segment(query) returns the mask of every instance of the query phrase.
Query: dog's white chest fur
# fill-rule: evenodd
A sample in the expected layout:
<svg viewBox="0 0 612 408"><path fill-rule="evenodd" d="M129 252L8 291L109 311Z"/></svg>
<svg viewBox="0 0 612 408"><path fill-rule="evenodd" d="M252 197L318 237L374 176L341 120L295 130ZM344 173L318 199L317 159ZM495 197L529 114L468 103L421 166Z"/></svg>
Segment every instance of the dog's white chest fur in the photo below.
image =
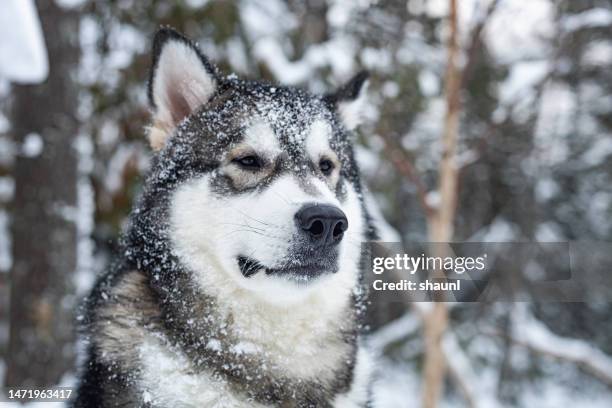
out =
<svg viewBox="0 0 612 408"><path fill-rule="evenodd" d="M256 408L264 406L235 394L231 391L224 380L201 372L196 373L188 359L178 351L173 351L162 345L158 339L150 337L142 345L140 349L142 372L140 386L144 402L150 403L155 407L179 407L242 408L251 407Z"/></svg>
<svg viewBox="0 0 612 408"><path fill-rule="evenodd" d="M150 403L154 407L163 407L170 406L180 408L196 407L219 408L262 408L267 407L233 392L224 380L209 374L195 371L187 358L179 352L162 345L158 338L149 336L140 347L141 375L139 386L142 393L143 401ZM337 396L334 402L334 408L354 408L363 407L367 400L368 385L372 369L370 358L364 348L359 350L352 384L348 392Z"/></svg>

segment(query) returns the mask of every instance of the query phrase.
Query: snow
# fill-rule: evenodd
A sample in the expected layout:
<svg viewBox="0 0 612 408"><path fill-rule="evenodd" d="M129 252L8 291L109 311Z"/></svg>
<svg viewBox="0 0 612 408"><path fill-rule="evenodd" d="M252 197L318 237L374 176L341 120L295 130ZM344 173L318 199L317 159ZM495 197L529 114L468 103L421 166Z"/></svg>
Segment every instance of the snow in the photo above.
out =
<svg viewBox="0 0 612 408"><path fill-rule="evenodd" d="M364 67L369 70L383 72L389 71L393 63L392 59L392 55L390 50L382 48L377 49L372 47L366 47L361 50L360 56L360 60L363 66Z"/></svg>
<svg viewBox="0 0 612 408"><path fill-rule="evenodd" d="M33 0L3 0L2 11L0 15L0 56L0 77L4 77L18 83L39 83L46 79L49 69L47 56L42 31Z"/></svg>
<svg viewBox="0 0 612 408"><path fill-rule="evenodd" d="M6 211L0 210L0 273L7 272L11 268L12 264L11 243L11 239L9 227L9 219L8 215Z"/></svg>
<svg viewBox="0 0 612 408"><path fill-rule="evenodd" d="M54 0L60 7L71 9L69 8L74 8L82 6L87 0Z"/></svg>
<svg viewBox="0 0 612 408"><path fill-rule="evenodd" d="M254 49L254 55L260 60L265 62L274 74L284 82L290 84L298 84L305 81L311 75L311 68L307 61L300 61L292 62L288 60L281 46L275 39L270 38L266 38L257 42Z"/></svg>
<svg viewBox="0 0 612 408"><path fill-rule="evenodd" d="M5 133L9 131L10 127L10 123L7 117L1 112L0 113L0 133ZM0 91L0 96L4 96L3 95ZM1 82L1 77L0 80Z"/></svg>
<svg viewBox="0 0 612 408"><path fill-rule="evenodd" d="M297 19L287 8L286 4L277 0L262 2L251 0L244 0L240 8L240 17L250 40L252 44L252 52L257 61L265 63L279 82L288 85L302 84L308 82L309 86L316 87L318 82L314 78L320 69L329 67L332 72L332 78L342 81L347 79L356 72L355 59L357 48L350 36L342 32L343 27L342 23L354 10L367 6L368 1L352 2L348 1L335 1L328 11L327 17L333 27L337 27L337 32L326 41L309 45L301 56L297 56L290 44L286 40L289 33L297 28ZM389 66L392 56L386 56L382 63L379 57L386 51L367 49L362 51L362 59L372 64Z"/></svg>
<svg viewBox="0 0 612 408"><path fill-rule="evenodd" d="M593 145L583 154L582 159L584 162L593 167L598 166L604 163L604 161L612 156L612 138L608 137L604 137L595 141Z"/></svg>
<svg viewBox="0 0 612 408"><path fill-rule="evenodd" d="M138 149L136 145L132 144L123 144L118 146L108 162L107 171L104 180L104 184L107 191L111 194L115 194L125 187L123 184L124 178L124 173L129 162L137 157L138 153Z"/></svg>
<svg viewBox="0 0 612 408"><path fill-rule="evenodd" d="M536 227L535 235L536 241L541 242L558 242L563 241L567 239L564 235L559 226L552 222L546 222L541 224Z"/></svg>
<svg viewBox="0 0 612 408"><path fill-rule="evenodd" d="M462 348L455 334L451 330L444 335L442 341L442 345L449 369L455 381L459 383L463 393L472 401L471 405L475 408L493 408L502 406L497 400L495 395L496 389L495 377L491 376L484 376L477 374L472 366L472 361Z"/></svg>
<svg viewBox="0 0 612 408"><path fill-rule="evenodd" d="M567 31L574 31L579 29L605 27L612 26L612 10L603 8L593 8L586 11L563 18L560 25Z"/></svg>
<svg viewBox="0 0 612 408"><path fill-rule="evenodd" d="M419 73L418 80L421 91L425 96L430 97L437 95L440 91L441 86L439 77L435 73L430 70L424 69Z"/></svg>
<svg viewBox="0 0 612 408"><path fill-rule="evenodd" d="M537 320L529 313L527 304L523 303L517 303L512 318L513 325L512 335L515 342L548 356L577 363L583 366L600 378L605 379L608 383L612 383L612 358L590 344L583 340L564 338L553 333L541 322Z"/></svg>
<svg viewBox="0 0 612 408"><path fill-rule="evenodd" d="M349 23L351 18L356 11L368 8L376 0L331 0L326 17L328 23L332 28L340 29L344 27Z"/></svg>
<svg viewBox="0 0 612 408"><path fill-rule="evenodd" d="M539 202L544 202L551 199L560 193L560 188L557 182L550 178L543 177L539 179L536 183L535 190L535 195Z"/></svg>
<svg viewBox="0 0 612 408"><path fill-rule="evenodd" d="M511 66L509 75L500 88L500 98L502 102L510 103L516 101L522 97L525 97L527 92L532 91L534 86L538 85L550 70L548 61L544 60L535 60L516 63Z"/></svg>
<svg viewBox="0 0 612 408"><path fill-rule="evenodd" d="M416 374L415 368L408 364L399 364L394 361L381 358L378 365L378 376L373 386L372 397L374 402L373 406L377 408L412 408L419 405L421 392L421 380L420 376Z"/></svg>
<svg viewBox="0 0 612 408"><path fill-rule="evenodd" d="M551 166L566 161L569 154L567 144L563 138L576 137L572 133L576 127L573 122L574 118L572 113L576 111L578 105L578 101L575 94L568 85L556 82L545 85L540 101L539 113L535 131L535 139L537 158L540 166Z"/></svg>
<svg viewBox="0 0 612 408"><path fill-rule="evenodd" d="M360 167L360 170L365 177L372 177L380 167L379 158L377 154L370 149L364 147L358 144L355 148L355 155Z"/></svg>
<svg viewBox="0 0 612 408"><path fill-rule="evenodd" d="M255 0L243 0L240 7L240 17L247 33L248 37L256 41L263 37L278 37L282 36L297 26L297 20L293 14L288 10L284 2L277 0L269 0L264 2Z"/></svg>
<svg viewBox="0 0 612 408"><path fill-rule="evenodd" d="M389 99L397 97L400 93L400 89L399 86L396 82L392 81L385 81L385 82L382 87L382 93L384 97Z"/></svg>
<svg viewBox="0 0 612 408"><path fill-rule="evenodd" d="M448 0L430 0L426 2L426 8L425 6L426 14L431 18L442 18L447 16L449 11Z"/></svg>
<svg viewBox="0 0 612 408"><path fill-rule="evenodd" d="M355 47L348 38L338 37L324 43L311 45L306 51L302 59L294 61L290 61L279 41L271 37L265 37L256 42L254 48L254 54L257 59L266 63L277 79L283 84L294 85L306 82L307 79L311 79L316 69L329 66L336 78L346 79L355 72L353 56Z"/></svg>
<svg viewBox="0 0 612 408"><path fill-rule="evenodd" d="M494 57L502 63L507 63L528 58L536 58L540 59L549 54L549 41L554 35L555 31L553 6L549 0L529 0L528 8L523 0L506 0L500 2L497 9L486 26L484 37Z"/></svg>
<svg viewBox="0 0 612 408"><path fill-rule="evenodd" d="M502 217L497 216L490 225L485 227L474 235L471 240L475 242L510 242L516 240L518 234L516 227Z"/></svg>
<svg viewBox="0 0 612 408"><path fill-rule="evenodd" d="M432 208L438 208L441 202L441 195L439 191L437 190L430 190L432 191L428 191L425 197L425 203Z"/></svg>
<svg viewBox="0 0 612 408"><path fill-rule="evenodd" d="M228 41L226 45L227 49L226 49L228 60L232 68L237 72L243 74L247 74L249 69L249 63L247 55L247 51L242 41L236 38L233 38Z"/></svg>
<svg viewBox="0 0 612 408"><path fill-rule="evenodd" d="M369 191L365 191L364 195L365 201L373 223L377 230L381 242L401 242L401 236L399 232L386 221L377 201Z"/></svg>
<svg viewBox="0 0 612 408"><path fill-rule="evenodd" d="M612 62L612 43L609 41L595 41L587 45L583 55L583 62L585 65L596 66L609 66Z"/></svg>
<svg viewBox="0 0 612 408"><path fill-rule="evenodd" d="M25 136L24 141L22 147L22 154L26 157L30 158L34 158L38 156L42 153L44 146L44 142L42 137L37 133L30 133Z"/></svg>
<svg viewBox="0 0 612 408"><path fill-rule="evenodd" d="M93 188L89 178L90 174L93 169L93 144L89 135L81 134L75 138L74 147L78 155L77 203L76 212L74 220L77 231L76 267L74 280L77 294L84 295L91 287L95 278L94 269L95 264L93 255L94 249L94 243L91 237L94 229L94 221L95 205Z"/></svg>
<svg viewBox="0 0 612 408"><path fill-rule="evenodd" d="M382 353L386 347L396 342L400 341L413 334L421 327L420 320L416 313L408 312L401 317L385 325L372 334L367 337L367 345L376 353ZM384 242L393 242L384 240Z"/></svg>
<svg viewBox="0 0 612 408"><path fill-rule="evenodd" d="M206 6L210 1L211 0L186 0L186 4L190 7L196 9L202 8Z"/></svg>
<svg viewBox="0 0 612 408"><path fill-rule="evenodd" d="M15 183L13 178L8 176L0 176L0 203L6 203L12 200L14 193L15 187Z"/></svg>
<svg viewBox="0 0 612 408"><path fill-rule="evenodd" d="M593 394L591 393L580 393L564 384L560 384L550 381L546 382L538 381L522 391L519 396L519 405L525 407L552 408L564 407L583 408L610 408L610 397L604 393Z"/></svg>

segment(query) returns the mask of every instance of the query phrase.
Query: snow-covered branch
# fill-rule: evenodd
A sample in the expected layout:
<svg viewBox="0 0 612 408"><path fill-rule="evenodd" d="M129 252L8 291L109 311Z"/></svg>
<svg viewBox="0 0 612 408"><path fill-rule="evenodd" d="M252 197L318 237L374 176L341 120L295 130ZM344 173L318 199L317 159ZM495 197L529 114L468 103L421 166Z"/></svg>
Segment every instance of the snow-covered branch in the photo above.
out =
<svg viewBox="0 0 612 408"><path fill-rule="evenodd" d="M513 317L513 327L510 338L513 342L540 354L571 362L580 366L586 371L597 377L608 385L612 386L612 358L605 353L583 340L567 338L558 335L549 330L546 326L527 311L523 306Z"/></svg>
<svg viewBox="0 0 612 408"><path fill-rule="evenodd" d="M401 317L388 323L379 329L368 338L368 346L375 352L381 352L389 345L399 341L407 337L415 332L420 328L421 324L419 317L414 313L408 312Z"/></svg>
<svg viewBox="0 0 612 408"><path fill-rule="evenodd" d="M489 388L476 373L473 368L469 358L464 352L460 345L456 336L451 331L447 331L442 340L442 348L444 352L449 372L453 381L457 384L469 406L475 408L481 407L492 408L499 407L500 405L495 396L494 391Z"/></svg>

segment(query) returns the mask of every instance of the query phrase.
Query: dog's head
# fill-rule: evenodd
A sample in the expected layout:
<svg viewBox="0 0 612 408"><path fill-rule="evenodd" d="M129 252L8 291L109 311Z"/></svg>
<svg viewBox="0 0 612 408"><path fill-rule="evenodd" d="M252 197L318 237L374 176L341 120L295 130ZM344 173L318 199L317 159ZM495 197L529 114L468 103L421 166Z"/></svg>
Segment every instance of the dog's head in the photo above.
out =
<svg viewBox="0 0 612 408"><path fill-rule="evenodd" d="M168 235L174 255L195 274L197 280L208 289L239 287L271 301L296 299L321 287L351 290L358 274L361 242L365 239L366 222L357 169L350 140L350 131L359 123L364 84L368 75L359 74L336 92L325 96L316 96L296 88L282 87L241 80L231 76L223 76L207 60L192 42L170 29L161 29L155 37L153 65L149 85L149 98L154 121L149 131L150 144L158 151L152 175L159 183L174 183L168 202Z"/></svg>

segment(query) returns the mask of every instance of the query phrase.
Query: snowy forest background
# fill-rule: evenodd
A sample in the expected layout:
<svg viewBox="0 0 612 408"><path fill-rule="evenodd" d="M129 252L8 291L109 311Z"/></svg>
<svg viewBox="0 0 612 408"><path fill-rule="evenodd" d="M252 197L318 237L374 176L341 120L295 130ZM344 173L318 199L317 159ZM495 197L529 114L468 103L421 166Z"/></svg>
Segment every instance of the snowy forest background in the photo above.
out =
<svg viewBox="0 0 612 408"><path fill-rule="evenodd" d="M151 156L143 131L149 120L145 91L152 35L160 25L170 25L197 40L204 52L227 73L305 87L318 93L331 89L364 67L372 73L366 123L359 131L357 152L365 182L389 224L382 227L383 240L424 241L440 236L455 241L572 241L580 248L572 259L573 274L600 271L609 276L612 264L612 0L264 0L212 1L205 0L147 1L41 0L36 3L49 56L49 77L39 84L27 84L13 72L26 73L31 67L16 67L3 48L20 22L2 19L0 70L0 381L12 386L74 384L78 349L74 329L76 306L110 258ZM380 354L381 377L375 388L376 407L607 407L612 406L612 309L609 297L596 290L579 303L549 302L432 304L389 301L380 295L373 298L369 316L371 347ZM444 195L442 143L456 140L456 174L446 174L457 182L456 197ZM454 200L457 204L449 228L437 228L435 216Z"/></svg>

